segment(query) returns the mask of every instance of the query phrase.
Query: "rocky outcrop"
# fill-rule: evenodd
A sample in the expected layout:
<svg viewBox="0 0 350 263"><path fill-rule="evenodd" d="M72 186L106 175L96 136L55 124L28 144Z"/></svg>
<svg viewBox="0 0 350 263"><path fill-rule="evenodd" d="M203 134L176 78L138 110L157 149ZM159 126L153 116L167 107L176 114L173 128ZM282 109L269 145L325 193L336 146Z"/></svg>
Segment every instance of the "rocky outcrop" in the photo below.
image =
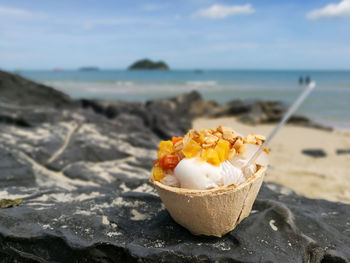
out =
<svg viewBox="0 0 350 263"><path fill-rule="evenodd" d="M251 125L255 125L265 123L276 123L280 121L287 109L286 105L277 101L236 100L231 101L224 105L220 105L213 101L204 100L200 94L196 91L192 91L173 98L152 100L144 104L133 102L113 101L81 100L81 103L84 108L91 108L97 113L103 114L109 118L114 118L119 114L125 112L135 114L141 118L145 124L150 127L159 137L164 139L169 138L173 135L182 134L191 127L191 122L194 118L201 117L217 118L219 117L236 116L240 121ZM305 116L293 115L288 122L296 125L325 130L332 130L332 128L314 122Z"/></svg>
<svg viewBox="0 0 350 263"><path fill-rule="evenodd" d="M11 105L15 104L23 106L30 105L46 106L55 107L60 107L67 106L72 103L69 97L65 94L50 87L40 84L34 82L21 77L17 75L11 74L0 70L0 102L7 103Z"/></svg>
<svg viewBox="0 0 350 263"><path fill-rule="evenodd" d="M251 125L255 125L263 123L276 123L282 120L284 114L287 110L287 106L281 102L277 101L270 101L248 100L233 100L224 105L214 107L209 110L205 115L213 118L229 116L237 116L240 121ZM293 124L307 127L320 129L327 130L332 130L332 128L327 126L322 125L314 122L305 116L293 115L287 122Z"/></svg>
<svg viewBox="0 0 350 263"><path fill-rule="evenodd" d="M131 114L138 117L144 125L148 127L159 137L163 139L168 139L174 136L179 136L185 133L191 126L192 119L196 117L205 116L211 112L214 108L218 106L215 102L203 100L200 94L196 90L173 98L152 100L148 101L144 104L133 102L113 101L83 100L80 101L83 108L90 108L95 112L103 115L111 119L116 118L122 114Z"/></svg>
<svg viewBox="0 0 350 263"><path fill-rule="evenodd" d="M269 183L264 184L251 213L236 229L220 239L194 236L173 221L161 202L154 189L148 182L149 175L159 139L181 132L190 124L190 116L195 117L197 113L186 115L186 111L203 103L196 92L186 96L165 100L155 100L145 104L116 102L81 101L82 107L68 107L58 108L32 104L24 106L0 104L0 111L14 120L0 122L0 202L1 206L0 215L0 262L234 262L348 262L350 258L348 224L350 205L306 198L278 185ZM174 122L178 122L179 127L175 127Z"/></svg>
<svg viewBox="0 0 350 263"><path fill-rule="evenodd" d="M164 62L162 61L158 61L156 62L149 59L143 59L135 62L127 68L130 70L169 70L169 69L168 65Z"/></svg>

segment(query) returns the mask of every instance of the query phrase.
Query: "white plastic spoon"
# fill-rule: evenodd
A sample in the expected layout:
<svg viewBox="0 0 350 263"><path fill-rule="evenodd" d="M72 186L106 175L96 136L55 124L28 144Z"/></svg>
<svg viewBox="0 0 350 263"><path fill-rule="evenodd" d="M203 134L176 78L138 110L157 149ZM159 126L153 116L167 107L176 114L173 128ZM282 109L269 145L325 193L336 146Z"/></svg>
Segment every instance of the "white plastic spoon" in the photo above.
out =
<svg viewBox="0 0 350 263"><path fill-rule="evenodd" d="M316 86L316 82L312 81L307 86L301 94L291 106L286 113L281 121L270 134L266 140L259 148L254 154L251 158L246 164L244 168L244 169L249 167L250 165L254 163L264 149L268 146L271 141L284 125L288 120L310 93Z"/></svg>

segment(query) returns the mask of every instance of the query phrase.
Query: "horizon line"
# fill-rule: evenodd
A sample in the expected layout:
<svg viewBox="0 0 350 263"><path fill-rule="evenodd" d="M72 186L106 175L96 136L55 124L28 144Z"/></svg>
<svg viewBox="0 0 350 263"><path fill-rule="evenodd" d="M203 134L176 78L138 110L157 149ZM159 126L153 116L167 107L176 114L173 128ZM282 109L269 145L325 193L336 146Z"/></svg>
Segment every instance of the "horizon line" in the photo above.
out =
<svg viewBox="0 0 350 263"><path fill-rule="evenodd" d="M93 66L99 69L95 71L111 70L126 71L152 71L150 72L158 71L163 72L163 71L167 72L172 71L194 71L198 70L205 71L232 71L230 70L239 71L350 71L350 68L201 68L197 67L189 68L171 68L168 70L150 70L146 69L142 70L130 70L127 68L121 68L103 67ZM8 68L0 68L0 70L6 71L14 73L24 71L51 71L55 72L55 68L60 69L60 70L56 72L73 71L81 71L80 69L84 67L84 66L76 68L65 68L61 67L45 68L15 68L10 69Z"/></svg>

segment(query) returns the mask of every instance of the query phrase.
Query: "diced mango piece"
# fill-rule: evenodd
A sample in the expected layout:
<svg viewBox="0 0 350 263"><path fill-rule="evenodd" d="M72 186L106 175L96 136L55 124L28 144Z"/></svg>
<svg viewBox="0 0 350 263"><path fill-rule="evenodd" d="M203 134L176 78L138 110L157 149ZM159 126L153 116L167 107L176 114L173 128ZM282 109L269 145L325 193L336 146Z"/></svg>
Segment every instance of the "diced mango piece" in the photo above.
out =
<svg viewBox="0 0 350 263"><path fill-rule="evenodd" d="M172 137L172 142L174 146L177 142L184 140L183 139L183 137Z"/></svg>
<svg viewBox="0 0 350 263"><path fill-rule="evenodd" d="M173 146L173 145L172 141L161 141L159 144L158 155L158 159L160 159L164 157L164 155L173 153L175 150Z"/></svg>
<svg viewBox="0 0 350 263"><path fill-rule="evenodd" d="M160 167L158 166L160 165L155 165L153 168L153 176L156 181L159 181L164 178L164 172L162 168Z"/></svg>
<svg viewBox="0 0 350 263"><path fill-rule="evenodd" d="M183 153L186 158L191 158L197 155L200 150L201 150L201 146L197 142L192 139L185 145L184 144Z"/></svg>
<svg viewBox="0 0 350 263"><path fill-rule="evenodd" d="M221 139L217 142L216 148L215 146L215 151L216 151L219 157L221 163L222 162L227 161L230 148L230 143L228 141Z"/></svg>
<svg viewBox="0 0 350 263"><path fill-rule="evenodd" d="M201 158L207 162L215 166L219 166L220 165L220 161L218 153L213 149L211 148L210 148L203 150L201 153Z"/></svg>

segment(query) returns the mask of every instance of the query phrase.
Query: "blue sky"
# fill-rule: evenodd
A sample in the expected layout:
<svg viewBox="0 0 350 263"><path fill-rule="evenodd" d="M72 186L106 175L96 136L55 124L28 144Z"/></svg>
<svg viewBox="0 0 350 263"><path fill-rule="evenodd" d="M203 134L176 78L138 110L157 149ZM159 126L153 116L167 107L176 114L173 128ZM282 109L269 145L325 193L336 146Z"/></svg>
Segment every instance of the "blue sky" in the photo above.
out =
<svg viewBox="0 0 350 263"><path fill-rule="evenodd" d="M94 65L104 68L125 68L135 60L146 57L157 60L165 60L172 68L185 69L189 68L254 69L350 69L350 0L310 0L306 1L296 0L285 1L279 0L239 0L223 1L201 0L153 1L71 0L50 1L44 0L1 0L0 5L0 67L6 69L51 69L55 67L69 68L73 69L81 66Z"/></svg>

